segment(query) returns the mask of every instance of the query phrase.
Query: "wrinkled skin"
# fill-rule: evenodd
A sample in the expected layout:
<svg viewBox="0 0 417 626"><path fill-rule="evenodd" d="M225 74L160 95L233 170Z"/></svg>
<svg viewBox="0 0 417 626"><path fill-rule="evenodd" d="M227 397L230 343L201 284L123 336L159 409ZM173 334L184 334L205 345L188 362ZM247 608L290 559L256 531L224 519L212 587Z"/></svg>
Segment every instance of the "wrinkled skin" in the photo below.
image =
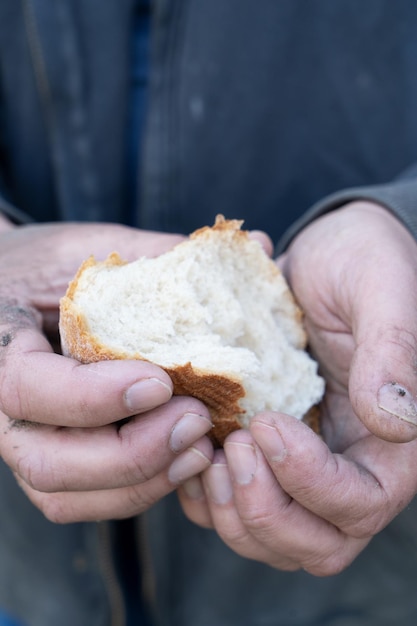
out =
<svg viewBox="0 0 417 626"><path fill-rule="evenodd" d="M211 426L207 409L193 398L172 398L172 383L163 371L147 363L127 361L82 365L57 353L58 301L81 261L92 252L100 259L116 249L128 260L143 254L158 255L182 239L178 236L144 232L115 225L73 224L13 227L2 221L0 277L0 453L29 498L50 519L57 522L119 518L138 514L183 483L178 492L186 514L199 525L214 527L225 542L240 554L286 570L305 569L316 575L329 575L344 569L378 532L409 502L416 492L417 470L415 410L416 384L415 363L416 325L415 316L417 252L415 243L405 228L384 209L368 204L354 204L315 221L297 237L285 257L279 261L304 311L312 349L328 382L322 414L323 440L291 416L269 413L256 416L249 431L234 432L215 456L206 434ZM268 251L271 243L258 234ZM380 386L386 384L384 394L378 396Z"/></svg>
<svg viewBox="0 0 417 626"><path fill-rule="evenodd" d="M322 408L322 438L291 416L275 413L262 413L252 420L250 430L233 432L225 442L224 450L216 451L213 462L202 474L187 481L179 490L182 506L189 518L204 527L213 527L230 547L239 554L284 570L304 569L318 576L332 575L345 569L376 534L388 524L410 501L417 492L417 386L416 365L417 343L417 244L403 225L385 209L371 203L357 202L319 218L297 236L280 264L305 314L311 349L320 364L328 386Z"/></svg>
<svg viewBox="0 0 417 626"><path fill-rule="evenodd" d="M211 462L213 449L205 434L212 428L209 414L204 405L192 398L172 397L172 383L164 371L148 363L135 361L110 362L82 365L58 353L58 302L82 260L92 253L100 260L116 249L125 259L134 259L141 255L153 256L162 253L184 238L178 236L145 232L116 225L86 224L30 225L15 228L2 217L0 230L0 454L32 502L52 521L59 522L121 518L140 513L178 486L181 482L205 469Z"/></svg>

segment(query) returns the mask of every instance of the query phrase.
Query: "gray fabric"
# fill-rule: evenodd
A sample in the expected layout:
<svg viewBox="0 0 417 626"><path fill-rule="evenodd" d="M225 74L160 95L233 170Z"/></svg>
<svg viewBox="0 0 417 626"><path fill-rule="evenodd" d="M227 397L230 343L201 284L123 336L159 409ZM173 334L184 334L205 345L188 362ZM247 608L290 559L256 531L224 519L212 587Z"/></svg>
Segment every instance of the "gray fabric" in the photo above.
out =
<svg viewBox="0 0 417 626"><path fill-rule="evenodd" d="M417 581L417 535L415 528L416 500L384 531L377 536L362 555L346 570L339 575L328 578L316 578L304 572L286 573L273 570L266 566L241 559L231 552L212 531L203 530L184 520L174 495L158 505L150 514L149 526L157 571L157 594L161 625L178 626L211 626L215 624L250 626L391 626L394 622L406 626L414 626L417 618L417 598L415 592Z"/></svg>
<svg viewBox="0 0 417 626"><path fill-rule="evenodd" d="M288 229L278 243L276 250L277 255L284 251L299 232L308 224L319 216L334 210L353 201L371 201L383 206L392 212L406 225L413 235L417 239L417 179L404 179L391 184L367 187L352 188L331 195L318 202ZM417 174L413 168L412 173Z"/></svg>
<svg viewBox="0 0 417 626"><path fill-rule="evenodd" d="M23 625L38 626L60 625L65 626L104 626L108 624L109 602L103 578L97 573L101 571L99 560L99 544L96 525L91 524L57 525L47 521L42 514L32 506L23 491L19 489L9 468L0 459L1 508L0 517L0 607L14 617L22 620Z"/></svg>

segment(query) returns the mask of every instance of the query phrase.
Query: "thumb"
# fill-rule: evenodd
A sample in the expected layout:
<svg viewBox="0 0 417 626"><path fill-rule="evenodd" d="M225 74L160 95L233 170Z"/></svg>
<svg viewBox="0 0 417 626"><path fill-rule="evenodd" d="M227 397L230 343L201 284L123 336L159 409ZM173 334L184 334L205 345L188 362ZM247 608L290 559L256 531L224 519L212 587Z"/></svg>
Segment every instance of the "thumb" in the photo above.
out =
<svg viewBox="0 0 417 626"><path fill-rule="evenodd" d="M417 245L406 230L398 223L400 238L396 237L394 247L385 246L383 241L375 254L369 252L353 295L352 316L352 327L356 346L349 375L349 397L354 410L368 429L377 436L392 442L405 442L417 439Z"/></svg>
<svg viewBox="0 0 417 626"><path fill-rule="evenodd" d="M406 336L401 334L401 330L393 327L385 329L374 344L371 335L357 348L352 365L349 382L349 393L352 406L354 410L369 431L379 437L392 442L407 442L417 438L417 421L416 384L410 346L407 342Z"/></svg>

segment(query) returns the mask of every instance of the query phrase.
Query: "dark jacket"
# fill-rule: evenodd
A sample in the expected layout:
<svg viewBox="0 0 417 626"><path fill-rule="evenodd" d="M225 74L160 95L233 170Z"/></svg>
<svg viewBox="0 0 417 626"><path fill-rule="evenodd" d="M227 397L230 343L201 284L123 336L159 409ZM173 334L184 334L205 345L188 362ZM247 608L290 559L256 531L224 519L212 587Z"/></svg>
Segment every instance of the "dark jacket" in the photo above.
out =
<svg viewBox="0 0 417 626"><path fill-rule="evenodd" d="M144 133L137 206L132 209L127 192L127 139L129 127L131 13L133 0L54 0L1 0L0 11L0 208L16 220L102 220L132 223L145 228L187 233L212 221L217 212L246 220L246 227L264 229L285 244L305 220L355 198L374 198L395 212L416 235L417 161L417 4L412 0L324 0L308 2L304 0L155 0L154 7L149 112ZM6 466L0 463L0 606L29 626L122 626L126 612L115 555L121 532L129 532L141 564L144 595L161 626L314 626L319 625L414 626L417 618L417 502L413 502L342 574L321 580L303 572L283 573L236 556L212 533L186 521L173 494L128 527L121 523L52 525L28 502Z"/></svg>

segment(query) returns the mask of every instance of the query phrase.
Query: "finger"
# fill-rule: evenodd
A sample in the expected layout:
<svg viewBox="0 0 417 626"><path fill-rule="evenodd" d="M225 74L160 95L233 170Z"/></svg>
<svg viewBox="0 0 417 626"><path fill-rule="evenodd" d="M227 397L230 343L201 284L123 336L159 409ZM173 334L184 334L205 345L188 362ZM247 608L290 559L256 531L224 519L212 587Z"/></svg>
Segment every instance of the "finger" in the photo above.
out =
<svg viewBox="0 0 417 626"><path fill-rule="evenodd" d="M121 426L113 424L98 428L56 428L4 423L1 454L6 463L29 485L39 491L81 491L116 488L147 482L174 461L176 455L194 443L212 428L207 409L195 399L178 397L162 407L133 418Z"/></svg>
<svg viewBox="0 0 417 626"><path fill-rule="evenodd" d="M81 260L85 260L86 241L88 241L88 248L96 258L104 258L116 249L126 260L135 260L140 257L156 257L170 250L176 245L186 240L186 236L172 233L163 233L156 231L143 230L118 224L101 224L66 224L66 231L60 235L67 241L66 247L69 255L74 256L75 241L79 244L76 249L78 256L83 255Z"/></svg>
<svg viewBox="0 0 417 626"><path fill-rule="evenodd" d="M366 202L356 202L319 218L297 236L286 255L285 271L300 304L306 313L305 319L311 346L321 363L324 372L331 371L342 385L348 386L351 403L356 413L371 432L390 441L409 441L417 436L417 411L415 402L417 395L416 359L417 318L415 314L417 303L417 245L408 230L385 208ZM331 342L337 342L337 351L331 351ZM318 240L322 242L322 246L315 245Z"/></svg>
<svg viewBox="0 0 417 626"><path fill-rule="evenodd" d="M299 565L293 560L275 550L271 551L270 545L265 545L252 534L251 523L246 527L246 519L241 516L241 511L237 509L234 499L234 487L224 452L217 450L213 462L201 477L205 491L212 524L223 541L236 553L243 557L271 564L280 569L291 571L298 569Z"/></svg>
<svg viewBox="0 0 417 626"><path fill-rule="evenodd" d="M127 260L134 260L142 256L151 257L164 253L185 239L184 236L146 231L116 224L93 223L60 223L58 224L34 224L3 233L1 241L1 252L8 261L0 266L1 287L9 299L11 293L30 302L42 311L46 308L57 309L58 299L64 294L68 284L87 255L93 254L97 259L105 259L112 251L117 251Z"/></svg>
<svg viewBox="0 0 417 626"><path fill-rule="evenodd" d="M275 259L275 262L278 267L281 271L286 279L288 280L287 272L286 267L287 258L287 254L284 253L279 256Z"/></svg>
<svg viewBox="0 0 417 626"><path fill-rule="evenodd" d="M373 234L381 243L370 252L368 240L364 240L353 280L347 280L346 296L353 325L353 332L356 346L350 372L349 393L354 410L371 432L390 441L403 442L417 438L417 379L416 375L417 353L417 247L415 241L403 225L393 216L380 208L384 219L374 224Z"/></svg>
<svg viewBox="0 0 417 626"><path fill-rule="evenodd" d="M95 521L107 519L121 519L140 514L150 508L163 497L177 488L180 481L184 481L206 469L211 462L212 454L212 447L207 438L203 438L178 456L170 467L144 483L121 488L107 489L96 491L45 493L35 490L19 477L17 479L23 490L35 506L40 509L49 520L55 523L70 523L86 521Z"/></svg>
<svg viewBox="0 0 417 626"><path fill-rule="evenodd" d="M348 538L326 522L306 511L286 494L277 482L259 450L243 430L230 436L224 445L228 463L219 460L206 470L204 477L212 519L217 531L227 545L242 556L264 562L281 570L293 571L301 567L317 575L326 575L335 573L346 567L367 542ZM256 457L256 468L254 467L252 454Z"/></svg>
<svg viewBox="0 0 417 626"><path fill-rule="evenodd" d="M250 427L253 437L262 450L277 480L285 491L301 505L319 517L326 520L347 534L359 538L370 537L380 531L413 497L417 488L417 444L413 442L401 445L389 443L370 435L354 444L343 455L332 454L323 441L303 423L282 414L264 413L254 418Z"/></svg>
<svg viewBox="0 0 417 626"><path fill-rule="evenodd" d="M190 521L204 528L213 528L213 523L203 485L201 476L194 476L185 481L183 485L179 487L177 492L180 504L185 514Z"/></svg>
<svg viewBox="0 0 417 626"><path fill-rule="evenodd" d="M225 442L225 450L234 488L234 502L240 519L249 535L258 542L268 556L266 562L282 569L286 559L285 569L294 569L294 565L320 576L338 573L348 565L367 544L370 538L356 538L350 537L328 522L304 507L287 493L277 479L262 453L246 431L234 432Z"/></svg>
<svg viewBox="0 0 417 626"><path fill-rule="evenodd" d="M86 365L54 353L43 335L33 328L18 329L14 327L7 332L0 348L0 360L4 366L0 370L0 408L9 418L65 426L99 426L152 408L168 401L172 394L172 382L165 372L153 364L142 361L104 361Z"/></svg>
<svg viewBox="0 0 417 626"><path fill-rule="evenodd" d="M249 237L254 240L259 242L267 255L271 258L274 250L273 242L270 237L263 231L254 230L249 232Z"/></svg>

